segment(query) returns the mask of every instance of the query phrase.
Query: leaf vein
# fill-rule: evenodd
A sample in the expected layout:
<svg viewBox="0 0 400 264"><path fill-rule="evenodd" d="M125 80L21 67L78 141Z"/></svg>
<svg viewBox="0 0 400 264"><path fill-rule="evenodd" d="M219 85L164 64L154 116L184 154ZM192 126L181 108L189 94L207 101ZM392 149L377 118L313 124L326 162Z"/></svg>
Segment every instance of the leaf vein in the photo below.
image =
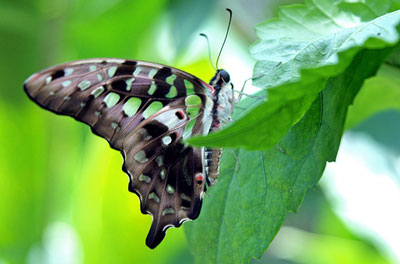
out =
<svg viewBox="0 0 400 264"><path fill-rule="evenodd" d="M302 162L297 174L296 173L294 184L292 184L292 187L295 186L299 179L299 176L306 161L308 159L312 152L315 144L317 140L319 134L321 130L323 119L323 91L319 94L320 100L320 118L318 126L317 132L311 145L309 150L305 156Z"/></svg>
<svg viewBox="0 0 400 264"><path fill-rule="evenodd" d="M223 212L220 224L219 225L219 233L217 239L217 249L216 256L215 260L218 261L221 244L221 240L222 230L222 225L224 224L226 229L225 219L224 221L224 216L226 213L226 207L228 198L226 196L224 202L222 206L223 206ZM233 178L234 178L236 174L236 169L235 171L234 169L233 174L230 180L229 186L233 185L232 184ZM230 243L232 243L231 240ZM229 187L228 190L230 189ZM232 244L231 247L232 249ZM228 235L229 237L229 234Z"/></svg>
<svg viewBox="0 0 400 264"><path fill-rule="evenodd" d="M260 160L263 174L264 184L264 190L263 199L262 210L264 216L265 214L265 204L266 200L267 184L266 174L264 162L264 154L261 150L260 152ZM261 248L263 244L262 241L262 235L260 231L259 233L259 244Z"/></svg>

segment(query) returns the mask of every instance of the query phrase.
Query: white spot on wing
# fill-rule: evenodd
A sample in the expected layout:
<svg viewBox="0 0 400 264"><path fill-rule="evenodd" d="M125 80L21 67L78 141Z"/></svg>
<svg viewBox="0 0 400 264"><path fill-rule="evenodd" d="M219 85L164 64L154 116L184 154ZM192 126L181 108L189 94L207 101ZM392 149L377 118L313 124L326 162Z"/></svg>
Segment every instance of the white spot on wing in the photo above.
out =
<svg viewBox="0 0 400 264"><path fill-rule="evenodd" d="M69 64L72 65L78 65L85 64L96 63L100 63L104 61L101 59L86 59L88 60L84 60L76 61Z"/></svg>
<svg viewBox="0 0 400 264"><path fill-rule="evenodd" d="M163 166L163 157L164 156L161 155L157 156L155 160L158 166L161 167Z"/></svg>
<svg viewBox="0 0 400 264"><path fill-rule="evenodd" d="M184 193L180 193L182 194L180 195L182 199L187 201L191 202L191 198L185 194Z"/></svg>
<svg viewBox="0 0 400 264"><path fill-rule="evenodd" d="M171 227L175 227L175 226L171 224L167 224L169 225L164 226L162 230L163 232L167 230L167 229Z"/></svg>
<svg viewBox="0 0 400 264"><path fill-rule="evenodd" d="M111 125L111 127L117 131L118 131L120 127L119 127L118 123L114 122L112 122Z"/></svg>
<svg viewBox="0 0 400 264"><path fill-rule="evenodd" d="M147 159L146 154L144 150L143 150L139 151L139 152L135 154L134 158L137 162L142 163L144 163L148 161L148 157Z"/></svg>
<svg viewBox="0 0 400 264"><path fill-rule="evenodd" d="M172 208L168 207L169 208L165 208L162 212L162 216L164 216L170 214L174 214L175 212L176 211ZM172 226L174 225L167 225L167 226L163 228L163 230L165 230L164 228L166 228L168 226L174 227Z"/></svg>
<svg viewBox="0 0 400 264"><path fill-rule="evenodd" d="M166 169L164 168L162 168L160 172L160 176L162 180L164 180L166 176Z"/></svg>
<svg viewBox="0 0 400 264"><path fill-rule="evenodd" d="M166 189L167 193L172 194L175 192L175 189L170 185L168 183Z"/></svg>
<svg viewBox="0 0 400 264"><path fill-rule="evenodd" d="M106 62L109 63L120 63L118 64L123 63L127 60L121 59L107 59Z"/></svg>
<svg viewBox="0 0 400 264"><path fill-rule="evenodd" d="M181 224L187 221L192 221L192 219L188 218L184 218L180 220L179 223Z"/></svg>
<svg viewBox="0 0 400 264"><path fill-rule="evenodd" d="M164 146L168 146L172 141L172 138L170 136L166 136L162 138L162 142Z"/></svg>
<svg viewBox="0 0 400 264"><path fill-rule="evenodd" d="M140 181L148 183L152 180L151 179L149 176L142 174L138 177L139 181Z"/></svg>
<svg viewBox="0 0 400 264"><path fill-rule="evenodd" d="M117 69L117 66L113 66L109 68L107 74L108 72L108 77L110 77L110 78L114 76Z"/></svg>
<svg viewBox="0 0 400 264"><path fill-rule="evenodd" d="M67 80L63 82L62 85L64 87L70 86L69 85L73 82L71 80Z"/></svg>
<svg viewBox="0 0 400 264"><path fill-rule="evenodd" d="M154 200L156 203L159 203L160 201L159 197L153 192L151 192L148 197L148 199Z"/></svg>
<svg viewBox="0 0 400 264"><path fill-rule="evenodd" d="M186 115L184 119L179 119L176 114L177 111L181 111L184 112L183 109L179 108L175 109L173 109L169 111L162 112L162 113L154 117L154 119L165 125L170 129L178 126L186 121Z"/></svg>
<svg viewBox="0 0 400 264"><path fill-rule="evenodd" d="M64 71L64 76L68 76L72 74L74 70L73 68L65 68Z"/></svg>

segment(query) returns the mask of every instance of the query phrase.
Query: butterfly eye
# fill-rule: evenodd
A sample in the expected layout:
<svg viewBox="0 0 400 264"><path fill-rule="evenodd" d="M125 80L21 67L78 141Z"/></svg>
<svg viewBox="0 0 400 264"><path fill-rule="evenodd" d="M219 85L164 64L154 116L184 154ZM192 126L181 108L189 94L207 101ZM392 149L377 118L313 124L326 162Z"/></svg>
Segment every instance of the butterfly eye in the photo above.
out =
<svg viewBox="0 0 400 264"><path fill-rule="evenodd" d="M230 81L230 77L228 73L224 70L220 70L220 75L224 82L227 83Z"/></svg>

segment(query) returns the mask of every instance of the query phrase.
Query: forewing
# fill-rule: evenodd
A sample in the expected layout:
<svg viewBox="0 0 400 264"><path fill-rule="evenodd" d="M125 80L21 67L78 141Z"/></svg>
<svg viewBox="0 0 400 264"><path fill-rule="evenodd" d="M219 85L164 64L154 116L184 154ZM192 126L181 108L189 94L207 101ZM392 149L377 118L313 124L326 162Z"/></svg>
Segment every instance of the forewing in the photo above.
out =
<svg viewBox="0 0 400 264"><path fill-rule="evenodd" d="M91 59L67 63L47 69L31 76L24 84L24 89L30 98L44 108L56 113L70 116L89 125L94 133L106 139L111 147L121 151L124 158L123 170L129 175L129 190L138 194L141 202L141 212L153 215L153 223L145 244L152 248L159 244L165 235L166 229L171 226L180 226L184 220L196 218L200 211L202 194L205 189L204 182L195 182L195 176L203 173L202 148L194 148L184 145L181 138L208 132L211 118L209 116L212 103L208 97L208 84L185 72L158 64L146 62L115 59Z"/></svg>

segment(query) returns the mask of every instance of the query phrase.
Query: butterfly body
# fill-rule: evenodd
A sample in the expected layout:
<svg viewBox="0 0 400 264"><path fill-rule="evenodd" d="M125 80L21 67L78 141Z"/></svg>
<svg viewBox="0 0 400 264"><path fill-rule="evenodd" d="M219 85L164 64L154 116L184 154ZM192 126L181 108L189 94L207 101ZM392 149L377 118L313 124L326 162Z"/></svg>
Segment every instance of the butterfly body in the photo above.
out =
<svg viewBox="0 0 400 264"><path fill-rule="evenodd" d="M231 116L233 112L233 106L235 101L232 87L230 83L230 76L226 71L222 70L218 70L217 72L211 80L210 84L213 88L212 96L213 100L212 117L212 124L210 128L209 132L216 131L231 121ZM222 154L222 148L205 148L205 153L204 157L205 163L205 171L207 176L207 180L210 185L216 185L219 172L220 162Z"/></svg>
<svg viewBox="0 0 400 264"><path fill-rule="evenodd" d="M33 75L24 82L24 89L30 98L42 107L58 114L71 116L89 125L94 133L106 139L112 148L121 151L124 159L123 170L129 176L129 190L139 196L142 213L152 215L153 219L152 225L145 243L151 248L156 247L164 238L166 230L170 227L179 227L184 221L196 219L199 215L207 182L214 184L218 178L221 149L199 148L190 147L182 141L191 136L207 134L218 129L229 121L233 108L234 99L228 73L222 69L218 71L209 84L190 74L174 68L150 62L103 58L82 60L51 67Z"/></svg>

